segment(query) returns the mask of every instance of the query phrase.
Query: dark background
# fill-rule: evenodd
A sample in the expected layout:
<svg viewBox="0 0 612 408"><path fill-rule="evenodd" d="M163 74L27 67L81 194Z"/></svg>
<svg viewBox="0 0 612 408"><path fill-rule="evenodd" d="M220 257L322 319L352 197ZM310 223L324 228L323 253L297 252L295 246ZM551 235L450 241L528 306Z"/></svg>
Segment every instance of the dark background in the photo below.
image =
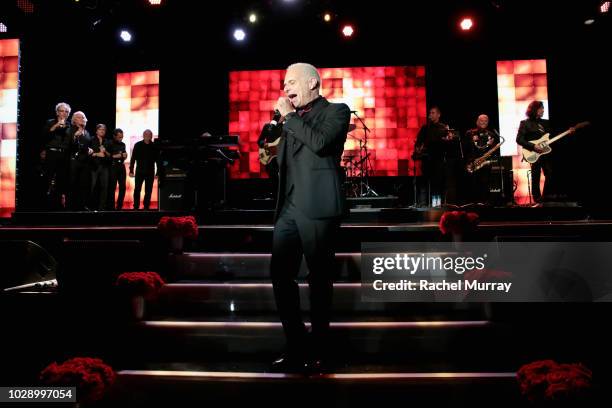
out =
<svg viewBox="0 0 612 408"><path fill-rule="evenodd" d="M86 111L90 128L101 122L115 126L115 76L117 72L160 69L160 137L168 139L192 138L207 130L214 134L226 134L228 121L228 71L246 69L279 69L299 60L323 67L424 64L427 68L427 101L441 106L443 121L463 131L473 126L478 113L489 113L493 127L498 127L497 106L496 60L546 58L548 62L549 115L557 132L577 122L590 119L592 127L554 146L567 193L588 205L607 206L610 138L609 118L610 46L610 17L599 13L599 1L427 1L420 2L376 1L294 1L286 5L282 0L205 2L164 0L162 6L153 7L145 0L63 0L33 1L35 13L23 13L12 0L1 1L0 18L10 29L2 38L21 38L18 168L18 210L32 207L32 176L37 160L41 130L45 120L54 116L55 103L66 100L74 110ZM247 42L235 44L230 33L238 24L248 29ZM475 27L468 33L459 32L458 21L465 14L475 19ZM352 22L357 32L347 41L339 33L344 22ZM124 27L134 34L133 42L124 45L117 34ZM250 10L258 12L259 22L253 27L245 21ZM328 9L336 15L332 23L323 23L321 16ZM594 16L596 23L587 27L583 20Z"/></svg>

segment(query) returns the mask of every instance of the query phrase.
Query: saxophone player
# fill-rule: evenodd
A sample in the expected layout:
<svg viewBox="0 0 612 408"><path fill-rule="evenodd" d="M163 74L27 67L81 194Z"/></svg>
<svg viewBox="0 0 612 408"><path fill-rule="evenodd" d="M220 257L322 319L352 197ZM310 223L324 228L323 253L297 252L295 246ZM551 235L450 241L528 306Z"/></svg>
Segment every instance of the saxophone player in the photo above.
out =
<svg viewBox="0 0 612 408"><path fill-rule="evenodd" d="M468 130L466 136L467 146L466 146L468 161L473 164L475 160L479 159L486 155L499 144L500 138L498 134L489 128L489 117L485 114L480 114L477 119L475 128ZM496 150L485 159L490 162L472 172L470 176L471 197L473 202L482 203L487 203L490 201L489 192L491 173L490 161L497 161L499 158L499 150Z"/></svg>

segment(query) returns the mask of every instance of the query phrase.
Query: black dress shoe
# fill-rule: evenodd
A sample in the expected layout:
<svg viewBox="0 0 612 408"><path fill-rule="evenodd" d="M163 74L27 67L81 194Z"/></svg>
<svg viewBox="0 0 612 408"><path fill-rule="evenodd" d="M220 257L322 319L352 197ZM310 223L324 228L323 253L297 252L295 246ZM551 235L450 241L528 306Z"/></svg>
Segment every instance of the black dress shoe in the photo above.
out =
<svg viewBox="0 0 612 408"><path fill-rule="evenodd" d="M272 362L271 367L271 372L282 373L297 373L304 374L308 372L309 366L304 358L300 356L295 356L295 355L286 353L276 360Z"/></svg>

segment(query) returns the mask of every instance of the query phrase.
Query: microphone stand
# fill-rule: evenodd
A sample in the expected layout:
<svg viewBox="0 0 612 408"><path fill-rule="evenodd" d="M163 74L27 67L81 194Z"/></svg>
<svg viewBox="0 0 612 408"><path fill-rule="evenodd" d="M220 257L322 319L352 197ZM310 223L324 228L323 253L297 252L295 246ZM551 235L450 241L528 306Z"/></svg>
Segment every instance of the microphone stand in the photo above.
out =
<svg viewBox="0 0 612 408"><path fill-rule="evenodd" d="M414 199L413 208L418 208L417 186L417 168L416 161L413 157L412 159L413 163L413 189Z"/></svg>
<svg viewBox="0 0 612 408"><path fill-rule="evenodd" d="M379 197L378 193L371 188L368 183L369 174L369 170L371 166L367 144L368 140L368 133L370 130L362 119L357 113L357 111L351 111L351 112L361 124L363 126L364 134L364 140L360 142L360 162L361 167L360 172L360 196L363 197L374 196Z"/></svg>
<svg viewBox="0 0 612 408"><path fill-rule="evenodd" d="M501 196L504 204L507 204L508 200L508 197L506 197L504 181L504 170L505 172L501 158L501 147L498 153L499 153L497 157L498 166L500 174ZM501 143L505 142L505 139L501 137L501 136L496 129L493 129L494 132L498 137Z"/></svg>

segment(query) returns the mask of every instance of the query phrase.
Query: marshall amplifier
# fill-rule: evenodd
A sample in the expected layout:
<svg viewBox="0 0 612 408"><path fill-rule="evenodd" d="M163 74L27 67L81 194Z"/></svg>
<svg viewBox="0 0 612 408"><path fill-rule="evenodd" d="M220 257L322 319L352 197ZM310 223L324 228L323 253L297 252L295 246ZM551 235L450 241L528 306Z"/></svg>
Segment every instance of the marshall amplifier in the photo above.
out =
<svg viewBox="0 0 612 408"><path fill-rule="evenodd" d="M163 211L177 211L190 210L193 204L192 193L187 187L187 178L185 174L167 174L164 179L159 188L159 208Z"/></svg>
<svg viewBox="0 0 612 408"><path fill-rule="evenodd" d="M504 206L513 202L513 192L514 194L512 163L512 157L507 157L505 156L500 158L499 162L492 165L489 188L489 200L493 205L500 206Z"/></svg>

